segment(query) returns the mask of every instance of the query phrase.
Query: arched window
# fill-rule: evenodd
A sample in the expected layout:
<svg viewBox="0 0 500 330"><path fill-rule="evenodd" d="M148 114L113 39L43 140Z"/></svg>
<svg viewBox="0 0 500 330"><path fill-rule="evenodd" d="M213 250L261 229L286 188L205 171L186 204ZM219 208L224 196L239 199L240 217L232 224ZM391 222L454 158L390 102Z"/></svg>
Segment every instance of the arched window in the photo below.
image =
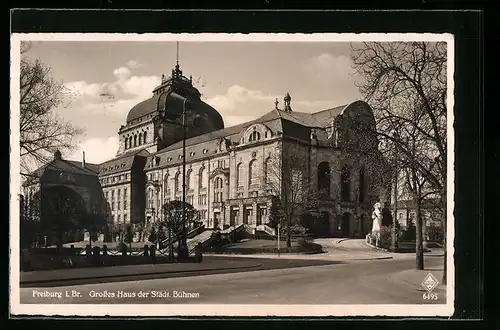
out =
<svg viewBox="0 0 500 330"><path fill-rule="evenodd" d="M180 190L179 179L180 173L176 173L174 180L174 186L175 192L178 192Z"/></svg>
<svg viewBox="0 0 500 330"><path fill-rule="evenodd" d="M237 187L243 187L244 185L243 167L243 163L242 165L241 163L237 165L237 183Z"/></svg>
<svg viewBox="0 0 500 330"><path fill-rule="evenodd" d="M317 181L318 179L317 184L318 190L322 196L327 197L331 196L330 195L330 167L328 162L321 162L318 166Z"/></svg>
<svg viewBox="0 0 500 330"><path fill-rule="evenodd" d="M199 188L203 188L205 187L206 177L206 171L204 167L203 166L200 170L199 175Z"/></svg>
<svg viewBox="0 0 500 330"><path fill-rule="evenodd" d="M342 168L341 175L341 197L342 201L350 201L350 185L351 181L350 174L350 170L347 166L343 166Z"/></svg>
<svg viewBox="0 0 500 330"><path fill-rule="evenodd" d="M219 177L216 177L214 181L214 201L217 202L222 202L223 200L223 179Z"/></svg>
<svg viewBox="0 0 500 330"><path fill-rule="evenodd" d="M259 183L258 182L257 163L255 159L249 163L249 184L252 185Z"/></svg>
<svg viewBox="0 0 500 330"><path fill-rule="evenodd" d="M139 133L138 142L139 145L142 145L142 133Z"/></svg>
<svg viewBox="0 0 500 330"><path fill-rule="evenodd" d="M153 208L154 194L153 188L150 188L148 191L148 204L149 208Z"/></svg>
<svg viewBox="0 0 500 330"><path fill-rule="evenodd" d="M249 142L257 141L260 140L260 133L256 131L253 131L250 136L249 138Z"/></svg>
<svg viewBox="0 0 500 330"><path fill-rule="evenodd" d="M131 135L128 139L128 141L129 139L128 148L132 148L133 146L133 139Z"/></svg>
<svg viewBox="0 0 500 330"><path fill-rule="evenodd" d="M265 162L264 165L264 173L265 183L271 183L272 173L272 162L271 157L268 157Z"/></svg>
<svg viewBox="0 0 500 330"><path fill-rule="evenodd" d="M143 135L143 143L146 144L147 144L147 132L144 132Z"/></svg>
<svg viewBox="0 0 500 330"><path fill-rule="evenodd" d="M164 194L166 197L169 193L168 192L168 174L165 174L163 182Z"/></svg>
<svg viewBox="0 0 500 330"><path fill-rule="evenodd" d="M125 149L128 149L128 139L129 138L125 137L124 146Z"/></svg>
<svg viewBox="0 0 500 330"><path fill-rule="evenodd" d="M186 174L186 179L185 177L186 183L186 188L187 190L192 189L193 189L192 178L192 170L188 170Z"/></svg>
<svg viewBox="0 0 500 330"><path fill-rule="evenodd" d="M361 203L365 202L366 188L366 181L365 172L364 168L361 168L359 174L359 202Z"/></svg>
<svg viewBox="0 0 500 330"><path fill-rule="evenodd" d="M134 147L138 146L137 145L137 135L134 135Z"/></svg>

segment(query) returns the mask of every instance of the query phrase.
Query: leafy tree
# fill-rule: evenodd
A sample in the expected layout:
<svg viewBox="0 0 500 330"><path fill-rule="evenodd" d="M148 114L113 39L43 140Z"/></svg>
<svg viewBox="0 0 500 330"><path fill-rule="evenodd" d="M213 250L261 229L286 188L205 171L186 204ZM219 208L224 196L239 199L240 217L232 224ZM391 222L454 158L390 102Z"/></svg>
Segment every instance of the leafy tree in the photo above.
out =
<svg viewBox="0 0 500 330"><path fill-rule="evenodd" d="M156 243L157 241L157 232L155 228L153 227L150 232L149 236L148 237L148 241L152 243Z"/></svg>
<svg viewBox="0 0 500 330"><path fill-rule="evenodd" d="M131 243L133 242L134 234L133 228L132 224L128 223L125 227L124 242L129 244L129 248L131 249Z"/></svg>
<svg viewBox="0 0 500 330"><path fill-rule="evenodd" d="M81 216L84 212L84 207L83 202L75 192L68 188L60 187L55 188L50 188L45 191L45 195L42 199L41 226L42 231L49 235L54 235L57 239L57 246L61 247L64 242L64 235L69 232L78 229Z"/></svg>
<svg viewBox="0 0 500 330"><path fill-rule="evenodd" d="M170 232L173 237L177 237L183 233L184 227L189 228L190 225L199 220L200 216L198 211L192 205L188 203L184 203L184 205L182 201L172 200L163 205L163 221L162 225L164 225L166 229L170 231ZM180 251L181 246L182 245L178 244L178 250ZM172 251L172 247L170 242L170 251Z"/></svg>
<svg viewBox="0 0 500 330"><path fill-rule="evenodd" d="M32 59L26 56L32 44L24 41L21 46L20 81L20 144L21 168L28 172L34 163L46 163L56 150L74 150L74 139L82 134L83 130L64 120L55 114L53 110L63 105L63 100L66 92L62 83L55 81L52 76L50 67L38 59Z"/></svg>

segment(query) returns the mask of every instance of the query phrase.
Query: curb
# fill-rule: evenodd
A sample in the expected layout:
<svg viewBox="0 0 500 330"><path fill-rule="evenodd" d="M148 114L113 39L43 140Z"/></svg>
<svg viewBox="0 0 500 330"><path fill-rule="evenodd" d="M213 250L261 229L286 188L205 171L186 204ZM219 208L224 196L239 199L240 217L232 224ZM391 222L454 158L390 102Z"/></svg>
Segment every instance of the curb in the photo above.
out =
<svg viewBox="0 0 500 330"><path fill-rule="evenodd" d="M170 274L185 273L192 273L208 271L222 271L226 270L247 269L257 268L263 266L260 262L259 264L251 266L245 266L226 268L228 267L220 268L202 269L180 270L169 271L157 272L150 272L130 274L113 275L95 276L90 277L66 278L59 279L41 280L24 281L20 281L20 287L24 284L27 285L33 284L54 283L68 281L88 280L95 279L115 278L116 277L122 278L123 277L132 277L137 276Z"/></svg>

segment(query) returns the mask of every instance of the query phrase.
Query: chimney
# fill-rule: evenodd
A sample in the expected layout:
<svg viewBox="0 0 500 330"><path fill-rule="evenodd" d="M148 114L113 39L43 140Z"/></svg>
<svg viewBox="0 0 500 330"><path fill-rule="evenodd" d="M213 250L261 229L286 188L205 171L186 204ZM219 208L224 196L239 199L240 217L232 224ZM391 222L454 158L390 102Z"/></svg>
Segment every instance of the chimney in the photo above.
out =
<svg viewBox="0 0 500 330"><path fill-rule="evenodd" d="M85 152L83 152L82 165L85 169L86 166L85 157Z"/></svg>

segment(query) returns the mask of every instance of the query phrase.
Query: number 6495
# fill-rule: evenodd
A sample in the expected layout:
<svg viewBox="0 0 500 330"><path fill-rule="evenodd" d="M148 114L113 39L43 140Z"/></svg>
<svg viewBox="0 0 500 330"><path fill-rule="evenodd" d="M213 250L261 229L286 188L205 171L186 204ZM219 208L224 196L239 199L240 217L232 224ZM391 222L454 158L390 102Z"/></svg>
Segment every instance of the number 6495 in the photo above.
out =
<svg viewBox="0 0 500 330"><path fill-rule="evenodd" d="M438 295L435 293L427 293L427 292L423 294L422 298L425 300L438 300Z"/></svg>

